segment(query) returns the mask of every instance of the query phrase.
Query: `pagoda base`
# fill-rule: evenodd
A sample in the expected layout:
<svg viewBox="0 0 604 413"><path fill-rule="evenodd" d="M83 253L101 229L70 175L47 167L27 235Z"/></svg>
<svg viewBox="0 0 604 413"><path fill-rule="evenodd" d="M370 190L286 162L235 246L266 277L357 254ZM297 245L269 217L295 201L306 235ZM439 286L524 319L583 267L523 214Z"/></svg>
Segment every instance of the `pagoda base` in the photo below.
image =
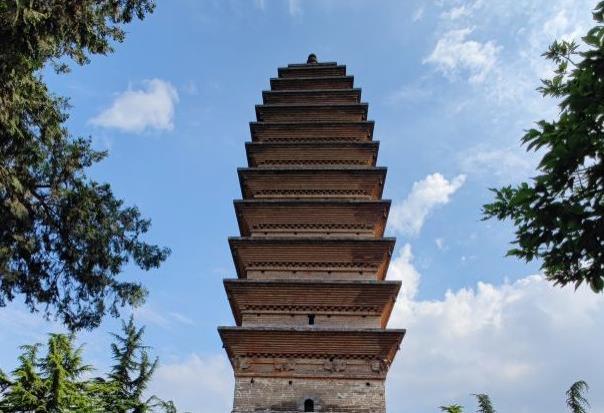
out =
<svg viewBox="0 0 604 413"><path fill-rule="evenodd" d="M273 413L305 412L305 405L311 399L315 412L346 413L385 413L385 391L384 380L375 380L308 378L268 378L258 377L254 378L244 377L237 377L235 383L234 405L232 413Z"/></svg>

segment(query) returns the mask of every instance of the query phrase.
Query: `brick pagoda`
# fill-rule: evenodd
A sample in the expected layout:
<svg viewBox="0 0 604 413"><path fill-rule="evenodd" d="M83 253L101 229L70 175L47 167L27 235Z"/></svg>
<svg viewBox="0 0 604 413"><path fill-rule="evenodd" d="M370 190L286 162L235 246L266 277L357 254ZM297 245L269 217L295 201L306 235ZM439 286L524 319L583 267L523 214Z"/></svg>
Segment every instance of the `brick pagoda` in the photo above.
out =
<svg viewBox="0 0 604 413"><path fill-rule="evenodd" d="M361 102L361 90L353 87L353 77L346 74L346 67L332 62L320 63L310 54L307 64L291 64L278 70L278 77L270 80L271 90L263 92L263 104L256 106L257 121L250 124L252 142L246 143L248 167L238 169L242 198L234 203L241 236L229 239L238 278L225 280L224 284L237 326L218 329L234 371L235 385L233 413L272 412L314 412L385 413L385 376L404 337L404 330L388 330L386 326L400 286L400 282L384 280L396 240L382 237L391 201L381 199L387 168L375 167L379 143L372 140L374 122L367 120L368 105Z"/></svg>

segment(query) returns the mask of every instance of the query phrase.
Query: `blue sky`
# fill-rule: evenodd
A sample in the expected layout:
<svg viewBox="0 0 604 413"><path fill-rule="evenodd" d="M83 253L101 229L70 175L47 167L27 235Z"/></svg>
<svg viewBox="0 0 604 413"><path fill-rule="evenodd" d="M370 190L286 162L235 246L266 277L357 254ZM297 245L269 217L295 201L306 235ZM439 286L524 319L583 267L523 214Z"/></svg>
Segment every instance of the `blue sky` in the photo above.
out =
<svg viewBox="0 0 604 413"><path fill-rule="evenodd" d="M90 65L76 68L67 76L44 74L54 92L71 97L70 129L77 135L92 136L96 147L109 150L110 156L90 172L96 179L110 182L117 194L138 207L154 222L148 239L170 247L174 251L161 269L144 274L130 267L123 276L144 281L151 293L146 305L134 313L138 321L147 325L147 340L163 363L152 389L192 412L213 413L230 409L233 379L214 327L233 324L221 280L235 275L226 237L238 234L231 200L240 198L236 168L245 165L244 142L250 139L248 122L255 119L254 108L279 66L303 61L313 51L320 59L346 64L369 107L369 118L376 121L374 138L381 142L378 164L389 167L384 197L394 200L388 232L399 239L389 278L403 280L404 289L390 325L410 329L392 370L388 388L389 412L432 412L447 402L470 403L470 393L490 392L501 412L563 411L563 390L579 377L591 382L593 412L604 413L604 363L599 345L604 337L604 299L587 291L552 288L538 274L538 266L503 257L513 235L510 224L481 221L480 206L490 200L489 188L531 177L536 159L518 146L524 130L537 120L556 116L555 102L540 98L535 89L552 68L539 56L554 38L579 38L591 25L591 0L570 0L304 1L289 0L223 1L180 0L159 2L156 13L127 27L127 40L110 56L95 57ZM26 313L18 302L0 311L0 367L8 371L14 366L18 345L44 339L46 333L61 328ZM108 332L117 330L119 322L108 318L97 331L80 335L88 357L99 366L108 365Z"/></svg>

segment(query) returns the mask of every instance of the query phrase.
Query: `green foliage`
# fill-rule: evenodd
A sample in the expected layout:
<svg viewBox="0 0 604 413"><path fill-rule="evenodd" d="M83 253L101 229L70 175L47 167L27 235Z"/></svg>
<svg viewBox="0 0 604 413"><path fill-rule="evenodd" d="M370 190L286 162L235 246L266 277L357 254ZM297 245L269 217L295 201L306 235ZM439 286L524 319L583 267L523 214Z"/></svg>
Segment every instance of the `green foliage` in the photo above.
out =
<svg viewBox="0 0 604 413"><path fill-rule="evenodd" d="M73 337L59 334L51 334L47 343L47 354L43 357L38 356L40 344L22 346L23 352L19 358L20 365L12 372L13 380L5 376L6 386L0 401L0 411L7 413L28 411L37 412L100 412L94 398L86 390L86 382L82 380L82 375L91 370L90 366L83 365L81 355L81 348L73 348Z"/></svg>
<svg viewBox="0 0 604 413"><path fill-rule="evenodd" d="M0 307L21 294L32 312L42 308L46 317L53 315L62 320L71 330L96 328L106 313L116 316L123 305L138 305L144 301L146 290L138 283L119 281L117 277L128 262L132 261L141 268L147 270L159 266L168 256L169 250L145 243L142 238L151 225L135 207L127 207L114 196L109 185L96 182L86 177L85 170L105 157L107 153L94 150L89 139L73 137L66 128L68 101L49 93L40 71L49 64L58 72L67 72L69 58L79 64L87 64L91 55L111 53L113 44L124 40L123 26L135 17L141 19L154 8L153 0L1 0L0 5L0 130Z"/></svg>
<svg viewBox="0 0 604 413"><path fill-rule="evenodd" d="M589 389L588 384L584 381L581 380L576 382L567 390L566 395L567 397L566 402L569 409L572 413L588 413L589 404L587 400L584 395Z"/></svg>
<svg viewBox="0 0 604 413"><path fill-rule="evenodd" d="M445 406L440 406L440 410L447 413L463 413L463 407L459 405L455 404L451 405Z"/></svg>
<svg viewBox="0 0 604 413"><path fill-rule="evenodd" d="M495 413L495 411L492 405L490 398L487 394L475 394L474 396L476 397L478 404L478 408L477 413Z"/></svg>
<svg viewBox="0 0 604 413"><path fill-rule="evenodd" d="M147 354L147 349L142 343L142 329L137 329L131 319L129 323L124 325L124 337L114 335L118 342L112 345L112 350L118 354L117 363L107 377L86 378L86 373L93 371L92 367L83 363L82 348L74 348L74 335L51 334L46 345L47 353L43 356L39 356L40 344L22 346L22 353L19 357L19 364L9 377L0 371L0 412L5 413L31 412L38 413L151 413L155 412L178 413L172 401L163 401L154 395L143 401L143 395L157 365L157 358L151 363Z"/></svg>
<svg viewBox="0 0 604 413"><path fill-rule="evenodd" d="M588 413L589 404L584 395L589 389L588 384L584 381L577 381L566 391L566 403L571 412L572 413ZM478 403L478 408L477 413L496 413L491 402L490 397L486 394L474 394ZM454 405L440 406L440 410L447 413L463 413L463 406L452 404Z"/></svg>
<svg viewBox="0 0 604 413"><path fill-rule="evenodd" d="M596 293L604 290L604 5L604 1L597 5L593 14L596 24L583 38L585 46L582 52L575 42L554 42L543 56L557 64L553 78L544 80L539 92L560 99L560 114L557 121L537 121L537 127L529 130L522 140L528 151L543 150L543 156L538 166L538 175L529 183L494 189L495 201L483 207L483 218L510 219L516 228L514 243L516 247L509 250L508 254L530 261L536 259L542 259L542 269L549 280L560 286L573 284L577 287L586 281Z"/></svg>
<svg viewBox="0 0 604 413"><path fill-rule="evenodd" d="M111 346L112 357L115 362L108 376L108 383L113 390L104 398L106 410L118 413L151 411L152 407L164 406L168 408L167 404L153 396L143 401L143 395L157 366L158 359L151 360L147 351L147 347L143 345L142 339L144 332L144 328L137 329L131 317L127 323L122 322L122 329L123 335L113 334L115 341Z"/></svg>

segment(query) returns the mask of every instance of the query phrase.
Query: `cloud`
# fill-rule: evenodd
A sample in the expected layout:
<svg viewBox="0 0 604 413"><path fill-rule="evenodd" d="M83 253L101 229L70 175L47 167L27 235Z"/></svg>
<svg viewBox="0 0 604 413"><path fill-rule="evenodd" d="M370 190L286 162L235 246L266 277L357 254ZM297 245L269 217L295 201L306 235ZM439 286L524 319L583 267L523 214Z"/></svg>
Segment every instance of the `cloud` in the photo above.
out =
<svg viewBox="0 0 604 413"><path fill-rule="evenodd" d="M146 305L141 307L140 307L133 310L134 317L139 323L155 325L165 329L169 329L173 327L177 324L188 325L190 326L196 323L190 318L180 313L172 311L167 312L155 310L151 305Z"/></svg>
<svg viewBox="0 0 604 413"><path fill-rule="evenodd" d="M226 412L231 410L234 384L232 369L225 354L204 356L193 354L186 358L169 363L161 363L150 384L149 393L157 395L161 398L173 400L180 411L188 411L198 413L207 413Z"/></svg>
<svg viewBox="0 0 604 413"><path fill-rule="evenodd" d="M468 72L470 83L480 83L484 81L487 75L495 66L500 48L494 41L490 41L483 43L473 40L465 40L472 33L472 29L468 28L451 30L443 34L437 42L435 47L431 54L424 61L424 63L431 63L436 65L437 69L447 76L453 76L462 72Z"/></svg>
<svg viewBox="0 0 604 413"><path fill-rule="evenodd" d="M302 14L302 8L300 0L288 0L288 10L290 15L293 16L297 16Z"/></svg>
<svg viewBox="0 0 604 413"><path fill-rule="evenodd" d="M475 147L463 152L459 156L459 163L461 168L464 172L473 176L494 176L498 182L520 181L529 178L534 171L535 166L531 155L526 153L523 148L519 145L505 148L489 148L481 146Z"/></svg>
<svg viewBox="0 0 604 413"><path fill-rule="evenodd" d="M90 124L108 128L115 128L127 132L140 133L150 129L163 130L172 130L174 126L174 118L175 106L179 99L176 88L168 82L160 79L151 79L143 82L142 88L138 89L130 88L118 95L110 107L104 110L98 115L90 120Z"/></svg>
<svg viewBox="0 0 604 413"><path fill-rule="evenodd" d="M395 203L391 210L389 222L391 227L396 231L400 232L407 235L417 235L420 231L427 217L436 206L447 204L450 200L451 195L457 191L464 183L466 178L465 175L458 175L450 181L446 179L439 173L434 173L427 176L422 180L414 183L411 192L405 200L400 203Z"/></svg>
<svg viewBox="0 0 604 413"><path fill-rule="evenodd" d="M555 39L579 40L593 24L591 13L593 2L589 0L523 0L521 8L516 1L484 0L439 0L438 5L443 9L436 30L441 35L430 55L423 62L436 65L436 69L451 80L456 80L462 75L467 74L467 78L476 88L474 98L481 107L492 107L499 113L503 110L516 113L517 117L534 116L554 116L552 100L543 100L535 90L539 85L539 79L551 76L553 72L553 65L540 56ZM493 41L483 43L467 39L473 32L480 32L484 36L492 36L499 39L502 32L507 34L502 40L506 45L505 50Z"/></svg>
<svg viewBox="0 0 604 413"><path fill-rule="evenodd" d="M398 256L391 262L388 273L388 278L392 280L397 280L402 282L403 288L399 297L410 299L414 298L416 295L419 287L420 275L413 265L413 256L410 243L406 243L400 250Z"/></svg>
<svg viewBox="0 0 604 413"><path fill-rule="evenodd" d="M563 411L564 407L563 391L575 380L586 379L594 390L589 396L594 412L604 412L604 376L600 373L604 367L600 346L604 337L604 295L593 294L588 288L578 289L554 287L541 276L535 275L497 286L479 281L476 287L449 291L440 300L424 300L416 298L421 277L413 265L413 257L410 245L405 245L390 267L388 279L403 279L403 291L398 298L389 327L408 328L408 333L389 375L388 403L390 411L413 411L419 413L433 412L440 405L453 402L465 404L468 411L474 404L469 394L485 392L493 396L497 410L522 413L529 412Z"/></svg>
<svg viewBox="0 0 604 413"><path fill-rule="evenodd" d="M442 13L441 17L445 19L454 20L456 20L466 16L470 15L470 11L467 7L466 5L460 5L462 6L454 7L447 11Z"/></svg>

